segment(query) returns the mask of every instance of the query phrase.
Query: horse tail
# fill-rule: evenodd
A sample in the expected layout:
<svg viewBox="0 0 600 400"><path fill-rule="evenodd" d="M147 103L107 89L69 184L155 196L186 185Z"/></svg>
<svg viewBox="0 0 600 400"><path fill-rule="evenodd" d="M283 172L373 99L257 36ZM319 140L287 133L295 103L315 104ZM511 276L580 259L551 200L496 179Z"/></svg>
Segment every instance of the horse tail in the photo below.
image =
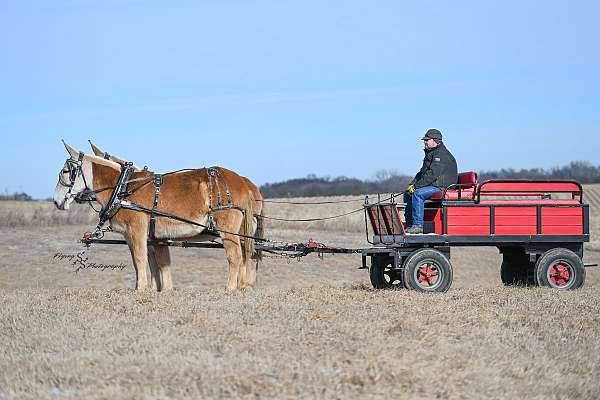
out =
<svg viewBox="0 0 600 400"><path fill-rule="evenodd" d="M256 216L257 221L256 224L256 230L254 236L258 238L264 238L264 207L265 206L261 207L260 213ZM262 251L260 250L255 250L255 258L258 266L258 262L262 261Z"/></svg>
<svg viewBox="0 0 600 400"><path fill-rule="evenodd" d="M254 239L249 237L254 235L253 228L253 218L254 218L251 205L249 205L244 209L242 227L241 231L242 235L247 236L243 238L242 250L244 261L250 260L255 252L255 244Z"/></svg>

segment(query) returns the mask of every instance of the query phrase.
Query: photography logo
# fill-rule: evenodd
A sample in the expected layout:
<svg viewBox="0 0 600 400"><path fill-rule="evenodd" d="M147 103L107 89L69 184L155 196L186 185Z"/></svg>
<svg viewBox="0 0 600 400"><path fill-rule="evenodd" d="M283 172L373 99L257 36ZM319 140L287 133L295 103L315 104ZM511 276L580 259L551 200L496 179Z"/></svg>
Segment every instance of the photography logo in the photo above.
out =
<svg viewBox="0 0 600 400"><path fill-rule="evenodd" d="M124 270L126 267L126 265L122 263L116 264L106 264L102 263L90 262L85 250L74 254L67 254L60 252L55 253L53 257L53 261L62 262L69 262L74 268L74 272L77 273L81 270L89 269L92 270L98 270L102 271L109 270Z"/></svg>

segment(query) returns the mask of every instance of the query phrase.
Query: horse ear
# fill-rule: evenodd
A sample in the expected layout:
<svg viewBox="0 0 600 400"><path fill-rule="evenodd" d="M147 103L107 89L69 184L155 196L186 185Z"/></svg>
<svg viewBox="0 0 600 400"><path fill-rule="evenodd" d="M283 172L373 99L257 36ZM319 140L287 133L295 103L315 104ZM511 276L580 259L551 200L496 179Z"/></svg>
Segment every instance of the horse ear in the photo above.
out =
<svg viewBox="0 0 600 400"><path fill-rule="evenodd" d="M70 155L73 158L77 158L79 154L79 152L70 146L63 140L62 141L67 151Z"/></svg>
<svg viewBox="0 0 600 400"><path fill-rule="evenodd" d="M91 140L88 140L89 143L93 152L96 156L100 156L100 157L104 155L104 151L103 151L92 143Z"/></svg>

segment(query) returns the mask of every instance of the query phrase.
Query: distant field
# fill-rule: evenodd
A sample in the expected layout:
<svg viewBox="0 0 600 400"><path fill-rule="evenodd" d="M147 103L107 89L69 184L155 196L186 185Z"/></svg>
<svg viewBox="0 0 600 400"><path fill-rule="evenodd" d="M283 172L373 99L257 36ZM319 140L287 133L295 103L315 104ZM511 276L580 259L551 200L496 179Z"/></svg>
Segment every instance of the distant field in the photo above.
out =
<svg viewBox="0 0 600 400"><path fill-rule="evenodd" d="M584 187L584 202L590 204L590 228L591 240L594 242L600 241L600 183L595 185L588 185Z"/></svg>
<svg viewBox="0 0 600 400"><path fill-rule="evenodd" d="M500 256L495 248L453 248L454 285L447 294L425 295L407 291L374 291L365 271L357 269L361 257L352 255L325 256L324 261L310 255L301 261L267 257L259 270L258 287L243 295L225 295L226 263L222 250L172 249L175 291L161 294L133 292L134 272L125 246L92 246L85 255L93 262L126 265L124 270L82 270L76 274L71 263L56 259L56 253L75 254L83 249L77 240L97 222L86 206L62 213L47 203L0 202L0 351L0 399L110 398L115 399L218 398L336 398L551 399L599 399L600 387L600 269L588 269L585 288L569 293L537 288L504 288L499 279ZM311 238L328 244L353 247L366 246L362 212L345 219L313 223L267 222L267 236L281 240L304 241ZM266 204L267 215L288 219L320 217L347 212L362 206L362 200L338 205L306 205ZM586 261L599 263L600 185L585 189L592 216L592 243L586 245ZM326 201L340 198L308 198L294 201Z"/></svg>

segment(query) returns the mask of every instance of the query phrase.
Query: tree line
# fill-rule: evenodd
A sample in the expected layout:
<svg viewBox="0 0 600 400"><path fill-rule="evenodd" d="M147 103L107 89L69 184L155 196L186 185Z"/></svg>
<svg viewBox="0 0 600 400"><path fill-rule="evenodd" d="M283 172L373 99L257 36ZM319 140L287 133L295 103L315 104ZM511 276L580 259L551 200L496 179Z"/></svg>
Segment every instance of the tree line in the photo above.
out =
<svg viewBox="0 0 600 400"><path fill-rule="evenodd" d="M363 180L342 176L333 178L329 177L321 177L311 174L304 178L291 179L281 182L264 184L260 188L261 192L265 198L329 196L342 195L354 195L374 193L384 193L401 192L405 189L413 177L393 171L381 170L376 173L372 179ZM504 169L478 172L479 181L496 178L519 179L574 179L584 184L600 183L600 166L595 166L589 162L583 161L574 161L565 166L548 169L537 168L527 169Z"/></svg>
<svg viewBox="0 0 600 400"><path fill-rule="evenodd" d="M23 192L13 193L8 193L6 190L5 193L0 193L0 201L6 200L19 201L33 201L33 198L29 195Z"/></svg>

